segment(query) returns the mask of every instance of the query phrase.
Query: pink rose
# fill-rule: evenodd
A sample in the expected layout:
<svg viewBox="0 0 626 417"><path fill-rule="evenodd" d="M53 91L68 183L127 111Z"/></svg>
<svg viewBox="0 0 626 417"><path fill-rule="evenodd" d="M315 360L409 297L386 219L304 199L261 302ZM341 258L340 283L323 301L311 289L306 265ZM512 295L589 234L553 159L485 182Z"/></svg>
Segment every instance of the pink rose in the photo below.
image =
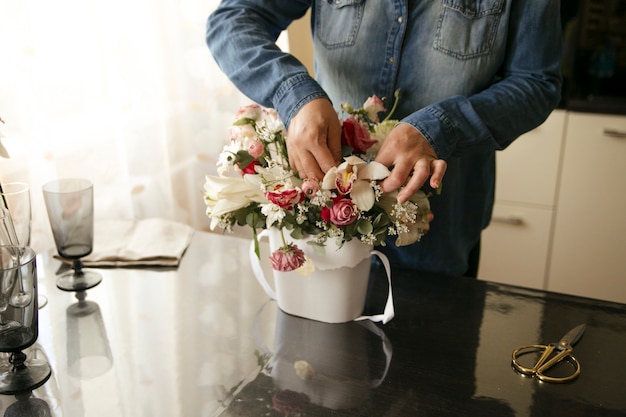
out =
<svg viewBox="0 0 626 417"><path fill-rule="evenodd" d="M306 259L303 251L293 244L288 245L280 248L272 253L269 258L272 268L277 271L286 272L295 270L301 267L305 263Z"/></svg>
<svg viewBox="0 0 626 417"><path fill-rule="evenodd" d="M281 190L281 187L277 187L274 191L267 191L265 194L266 198L271 202L277 205L283 209L291 210L294 205L302 201L303 197L302 192L298 189L289 189Z"/></svg>
<svg viewBox="0 0 626 417"><path fill-rule="evenodd" d="M375 95L373 95L366 100L363 107L368 116L373 122L378 123L379 121L378 113L386 110L383 104L382 100Z"/></svg>
<svg viewBox="0 0 626 417"><path fill-rule="evenodd" d="M328 213L330 222L338 226L345 226L350 224L354 222L358 216L358 210L352 200L347 198L341 197L334 200L333 204L330 208Z"/></svg>
<svg viewBox="0 0 626 417"><path fill-rule="evenodd" d="M258 159L264 152L264 146L262 142L260 141L255 141L251 142L248 148L248 152L253 158Z"/></svg>
<svg viewBox="0 0 626 417"><path fill-rule="evenodd" d="M377 141L371 139L369 130L358 122L354 116L351 116L343 121L341 135L341 144L346 145L351 147L356 154L365 154L370 147L377 143Z"/></svg>

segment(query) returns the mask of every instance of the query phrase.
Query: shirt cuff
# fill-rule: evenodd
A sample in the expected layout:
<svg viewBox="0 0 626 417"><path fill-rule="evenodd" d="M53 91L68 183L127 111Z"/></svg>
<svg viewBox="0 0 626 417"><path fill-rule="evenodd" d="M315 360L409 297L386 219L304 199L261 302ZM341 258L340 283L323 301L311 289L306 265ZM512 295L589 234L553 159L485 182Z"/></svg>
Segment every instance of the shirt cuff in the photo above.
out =
<svg viewBox="0 0 626 417"><path fill-rule="evenodd" d="M276 92L272 101L274 109L277 111L281 119L287 128L291 120L303 106L314 99L321 98L325 98L330 100L328 96L317 82L306 73L302 73L293 76L282 82Z"/></svg>
<svg viewBox="0 0 626 417"><path fill-rule="evenodd" d="M404 118L399 122L409 124L418 130L431 146L439 159L448 159L454 151L457 140L452 122L441 112L431 107L427 107Z"/></svg>

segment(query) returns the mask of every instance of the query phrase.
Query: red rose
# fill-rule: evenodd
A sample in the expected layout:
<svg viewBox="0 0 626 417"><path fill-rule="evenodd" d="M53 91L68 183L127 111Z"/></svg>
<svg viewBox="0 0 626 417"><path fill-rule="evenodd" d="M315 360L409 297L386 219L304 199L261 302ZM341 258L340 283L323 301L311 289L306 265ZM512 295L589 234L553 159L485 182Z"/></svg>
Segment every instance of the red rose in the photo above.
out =
<svg viewBox="0 0 626 417"><path fill-rule="evenodd" d="M243 168L242 169L240 165L240 168L242 171L242 175L245 174L256 174L255 167L255 166L260 164L259 163L257 160L255 160Z"/></svg>
<svg viewBox="0 0 626 417"><path fill-rule="evenodd" d="M323 207L320 214L322 218L326 223L330 223L331 222L330 209L327 207Z"/></svg>
<svg viewBox="0 0 626 417"><path fill-rule="evenodd" d="M365 154L367 150L377 142L376 140L372 140L368 129L360 124L353 115L343 121L341 136L341 144L351 147L356 154Z"/></svg>

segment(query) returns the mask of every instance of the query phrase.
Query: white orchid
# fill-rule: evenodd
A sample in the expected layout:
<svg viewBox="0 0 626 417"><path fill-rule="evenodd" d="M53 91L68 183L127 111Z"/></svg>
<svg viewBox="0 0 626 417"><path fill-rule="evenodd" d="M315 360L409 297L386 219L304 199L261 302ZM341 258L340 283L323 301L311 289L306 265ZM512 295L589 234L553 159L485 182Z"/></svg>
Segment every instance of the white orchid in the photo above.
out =
<svg viewBox="0 0 626 417"><path fill-rule="evenodd" d="M386 178L390 172L384 165L374 161L367 162L356 156L349 156L344 158L344 162L337 167L331 168L326 174L322 182L322 189L327 190L335 189L344 194L349 194L352 200L359 210L364 211L370 210L375 204L377 197L376 187L373 182Z"/></svg>

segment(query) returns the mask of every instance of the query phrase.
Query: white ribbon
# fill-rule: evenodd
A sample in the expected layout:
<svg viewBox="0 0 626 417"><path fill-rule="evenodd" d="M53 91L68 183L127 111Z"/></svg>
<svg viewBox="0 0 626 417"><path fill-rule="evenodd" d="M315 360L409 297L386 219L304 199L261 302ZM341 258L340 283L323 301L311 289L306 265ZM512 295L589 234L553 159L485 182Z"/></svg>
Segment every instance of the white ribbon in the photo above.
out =
<svg viewBox="0 0 626 417"><path fill-rule="evenodd" d="M388 295L385 307L382 314L360 316L354 319L356 321L369 320L373 322L381 322L385 324L392 320L395 315L393 300L391 273L391 268L388 258L381 251L373 250L370 255L376 255L382 262L386 272L388 283ZM255 243L253 240L250 245L249 255L250 261L255 277L268 296L273 300L277 300L277 296L275 292L268 283L260 263L260 260L255 251ZM267 230L263 230L258 236L259 241L263 237L268 236Z"/></svg>
<svg viewBox="0 0 626 417"><path fill-rule="evenodd" d="M388 295L385 307L383 313L381 314L366 316L361 316L356 318L355 321L365 320L369 320L375 322L381 322L384 324L388 323L395 315L395 311L394 309L393 298L391 276L391 270L389 261L387 257L381 252L374 249L371 253L372 255L376 255L382 262L386 272L388 283Z"/></svg>

